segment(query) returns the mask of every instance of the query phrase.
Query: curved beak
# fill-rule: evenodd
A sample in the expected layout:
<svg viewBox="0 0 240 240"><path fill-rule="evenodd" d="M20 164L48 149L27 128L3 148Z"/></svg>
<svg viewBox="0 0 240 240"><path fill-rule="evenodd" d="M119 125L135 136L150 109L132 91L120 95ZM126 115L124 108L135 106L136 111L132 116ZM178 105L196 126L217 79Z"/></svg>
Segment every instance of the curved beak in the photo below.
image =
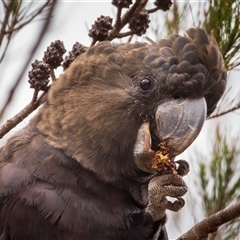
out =
<svg viewBox="0 0 240 240"><path fill-rule="evenodd" d="M156 126L155 134L159 138L161 142L165 142L170 150L170 157L174 157L178 155L188 148L191 144L196 138L200 132L203 126L204 122L206 118L207 110L206 102L204 98L197 99L176 99L170 100L158 106L155 116Z"/></svg>
<svg viewBox="0 0 240 240"><path fill-rule="evenodd" d="M160 143L164 142L167 146L169 150L168 154L170 159L172 159L181 153L189 147L191 143L195 140L202 128L206 118L207 110L206 102L204 98L198 99L175 99L169 100L158 106L155 115L155 129L151 131L150 130L151 127L149 122L143 123L138 132L138 133L134 148L134 159L137 167L143 171L148 172L154 172L152 165L155 152L152 148L153 141L157 141L158 142L153 144L160 146ZM153 140L152 136L155 135Z"/></svg>

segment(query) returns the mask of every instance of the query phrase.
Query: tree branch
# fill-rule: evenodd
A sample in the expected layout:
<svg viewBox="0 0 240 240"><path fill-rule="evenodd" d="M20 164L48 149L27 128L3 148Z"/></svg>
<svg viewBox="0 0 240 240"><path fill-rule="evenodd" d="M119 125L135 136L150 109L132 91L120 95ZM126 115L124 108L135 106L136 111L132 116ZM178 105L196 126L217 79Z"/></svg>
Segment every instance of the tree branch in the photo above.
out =
<svg viewBox="0 0 240 240"><path fill-rule="evenodd" d="M41 30L36 42L32 49L31 53L30 53L28 58L22 70L14 84L4 105L0 113L0 119L4 114L7 108L7 107L10 103L11 102L17 88L23 76L26 72L27 67L29 66L36 51L43 38L45 33L47 30L50 23L50 20L57 1L55 0L53 0L51 3L49 11Z"/></svg>
<svg viewBox="0 0 240 240"><path fill-rule="evenodd" d="M24 119L31 113L35 110L46 101L47 92L44 92L35 102L31 101L28 105L17 114L13 117L7 120L7 121L4 125L0 127L0 139L7 133L12 129ZM35 97L34 95L33 100Z"/></svg>
<svg viewBox="0 0 240 240"><path fill-rule="evenodd" d="M204 239L208 239L209 234L217 231L218 227L230 221L239 217L240 217L240 201L232 206L218 212L214 214L203 220L197 224L187 232L178 238L178 240L189 240Z"/></svg>

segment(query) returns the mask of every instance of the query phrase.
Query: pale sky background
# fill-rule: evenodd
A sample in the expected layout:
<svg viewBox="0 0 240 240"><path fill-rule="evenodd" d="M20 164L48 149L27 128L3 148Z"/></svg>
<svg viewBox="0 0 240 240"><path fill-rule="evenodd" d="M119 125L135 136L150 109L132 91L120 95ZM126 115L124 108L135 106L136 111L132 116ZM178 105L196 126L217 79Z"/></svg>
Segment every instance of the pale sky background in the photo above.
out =
<svg viewBox="0 0 240 240"><path fill-rule="evenodd" d="M58 5L53 17L51 26L48 31L32 61L36 59L40 60L43 56L43 53L51 42L57 40L63 41L66 49L70 51L73 44L77 41L86 46L90 46L91 40L88 36L88 31L86 26L90 27L97 18L101 15L107 15L114 17L115 8L110 1L98 1L59 1ZM4 102L10 88L14 82L18 73L21 69L23 63L31 48L32 44L37 32L41 25L41 22L33 22L19 32L14 38L9 48L9 52L0 67L0 109ZM195 168L194 161L195 151L199 150L202 154L207 156L210 150L211 142L213 138L215 127L219 124L229 140L240 135L240 112L236 111L235 113L231 113L216 120L207 120L202 131L197 139L179 158L189 160L192 169ZM179 214L178 229L173 224L173 217L176 217L176 214L168 214L169 218L167 226L170 238L174 239L178 237L187 230L193 226L194 222L193 216L196 215L199 221L204 217L200 210L201 202L196 200L196 186L193 184L195 172L191 171L185 179L189 187L189 192L185 198L187 202L185 207ZM27 71L15 97L7 111L4 117L0 122L0 126L9 118L13 116L31 101L33 90L29 88L28 77L28 71L31 69L30 65ZM229 77L228 88L232 88L229 93L229 98L234 98L240 89L240 71L232 71ZM160 18L166 13L158 11L159 18L158 27L162 32L162 37L166 37L166 33L164 30L164 20ZM1 146L8 137L27 124L28 120L25 119L0 142ZM196 15L192 14L186 22L188 27L193 27ZM199 1L189 1L190 5L193 10L193 13L197 11ZM195 196L194 208L188 207L191 200L191 195ZM154 35L150 32L147 32L147 36L154 39ZM26 5L30 1L24 1ZM178 1L180 5L184 1ZM41 1L36 1L37 4ZM62 71L60 70L57 75Z"/></svg>

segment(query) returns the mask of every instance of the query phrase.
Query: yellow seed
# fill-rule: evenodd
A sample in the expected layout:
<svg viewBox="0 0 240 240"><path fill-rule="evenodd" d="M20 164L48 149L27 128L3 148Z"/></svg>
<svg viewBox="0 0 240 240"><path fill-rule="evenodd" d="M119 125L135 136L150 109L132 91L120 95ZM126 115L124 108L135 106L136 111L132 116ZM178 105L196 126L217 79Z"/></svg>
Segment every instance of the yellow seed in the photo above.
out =
<svg viewBox="0 0 240 240"><path fill-rule="evenodd" d="M159 164L164 163L166 163L170 161L169 154L164 154L166 155L162 154L162 152L161 151L157 151L153 160L152 167L153 169L157 169L159 168Z"/></svg>

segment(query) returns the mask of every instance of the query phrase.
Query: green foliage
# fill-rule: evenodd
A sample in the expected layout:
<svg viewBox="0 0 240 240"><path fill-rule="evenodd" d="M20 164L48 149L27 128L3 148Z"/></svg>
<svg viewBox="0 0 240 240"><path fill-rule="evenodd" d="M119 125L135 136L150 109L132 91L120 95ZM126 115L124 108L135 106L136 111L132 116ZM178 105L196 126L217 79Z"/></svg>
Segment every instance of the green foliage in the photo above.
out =
<svg viewBox="0 0 240 240"><path fill-rule="evenodd" d="M0 46L2 47L2 51L0 53L0 63L2 62L6 54L11 40L14 35L21 29L30 23L35 19L39 17L44 18L44 14L45 16L51 7L52 3L53 2L49 1L44 3L37 4L36 2L25 3L22 1L16 0L12 0L7 2L8 4L2 2L2 5L0 2L0 12L4 11L3 18L0 14L1 29L0 27Z"/></svg>
<svg viewBox="0 0 240 240"><path fill-rule="evenodd" d="M175 1L172 7L170 12L169 10L167 14L166 13L165 21L166 25L165 25L167 32L166 36L167 35L168 36L174 33L179 33L181 29L185 29L185 24L190 10L188 2L184 2L182 6L180 7Z"/></svg>
<svg viewBox="0 0 240 240"><path fill-rule="evenodd" d="M19 5L21 5L21 2L17 1L19 0L14 0L13 3L11 10L13 14L18 14L19 9Z"/></svg>
<svg viewBox="0 0 240 240"><path fill-rule="evenodd" d="M240 65L240 57L235 55L239 54L240 44L240 0L231 0L225 1L219 0L210 1L209 9L205 13L205 19L203 23L203 27L205 28L207 32L213 35L218 43L224 57L225 61L225 65L228 70L232 69Z"/></svg>
<svg viewBox="0 0 240 240"><path fill-rule="evenodd" d="M240 180L238 176L240 169L239 163L240 157L240 152L239 139L232 139L230 143L226 141L228 137L221 134L219 127L216 128L216 133L211 153L206 157L204 157L204 162L202 161L199 165L199 180L200 184L199 189L203 202L202 201L203 206L202 206L206 216L210 215L221 210L230 205L237 202L240 198ZM219 229L217 233L212 235L210 239L219 239L219 235L223 239L235 239L239 231L240 225L240 220L236 219L229 224L223 226Z"/></svg>

